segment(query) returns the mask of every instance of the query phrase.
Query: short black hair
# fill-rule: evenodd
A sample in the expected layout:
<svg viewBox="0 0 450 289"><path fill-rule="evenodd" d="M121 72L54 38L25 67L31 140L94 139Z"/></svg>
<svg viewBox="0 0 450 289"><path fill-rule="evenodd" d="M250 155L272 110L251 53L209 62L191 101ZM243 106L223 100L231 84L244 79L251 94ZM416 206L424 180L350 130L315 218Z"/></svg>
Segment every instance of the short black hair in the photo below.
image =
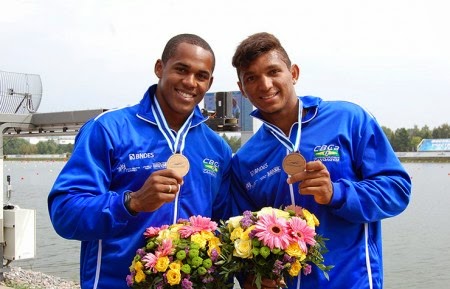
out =
<svg viewBox="0 0 450 289"><path fill-rule="evenodd" d="M275 50L279 52L283 60L286 64L289 69L291 66L291 61L287 53L283 47L278 39L273 35L269 33L265 32L260 32L252 35L243 40L238 46L232 59L232 64L236 69L239 77L240 70L243 69L248 68L253 61L260 56L271 51Z"/></svg>
<svg viewBox="0 0 450 289"><path fill-rule="evenodd" d="M198 35L185 33L186 34L180 34L173 37L168 41L163 51L161 59L164 64L174 55L179 44L186 43L198 46L212 53L213 60L213 64L212 69L214 72L215 62L215 55L211 47L208 42L199 36Z"/></svg>

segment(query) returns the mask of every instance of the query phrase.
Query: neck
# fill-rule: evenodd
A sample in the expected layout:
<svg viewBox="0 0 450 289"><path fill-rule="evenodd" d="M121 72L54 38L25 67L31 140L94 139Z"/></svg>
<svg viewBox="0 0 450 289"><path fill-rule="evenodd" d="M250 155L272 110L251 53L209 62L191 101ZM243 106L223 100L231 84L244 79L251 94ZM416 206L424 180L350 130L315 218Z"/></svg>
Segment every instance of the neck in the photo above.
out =
<svg viewBox="0 0 450 289"><path fill-rule="evenodd" d="M298 120L298 101L297 104L290 109L288 110L283 111L282 113L265 115L264 118L266 121L276 126L281 129L286 136L288 136L290 132L290 130L293 124L297 122L301 123L301 120ZM307 109L303 108L302 115L306 115L306 110Z"/></svg>

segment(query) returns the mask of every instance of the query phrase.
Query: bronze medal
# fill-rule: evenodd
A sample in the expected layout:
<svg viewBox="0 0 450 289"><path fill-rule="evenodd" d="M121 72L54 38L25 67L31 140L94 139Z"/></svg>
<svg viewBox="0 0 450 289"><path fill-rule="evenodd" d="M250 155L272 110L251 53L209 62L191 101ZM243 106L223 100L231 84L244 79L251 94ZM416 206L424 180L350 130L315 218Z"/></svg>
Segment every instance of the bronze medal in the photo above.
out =
<svg viewBox="0 0 450 289"><path fill-rule="evenodd" d="M184 176L188 173L190 167L189 162L189 161L184 155L176 153L178 154L176 154L171 155L167 161L167 168L175 170L178 173L183 177Z"/></svg>
<svg viewBox="0 0 450 289"><path fill-rule="evenodd" d="M282 166L284 171L289 175L291 176L297 173L304 171L306 166L306 161L304 157L299 153L298 152L294 152L287 155L283 160Z"/></svg>

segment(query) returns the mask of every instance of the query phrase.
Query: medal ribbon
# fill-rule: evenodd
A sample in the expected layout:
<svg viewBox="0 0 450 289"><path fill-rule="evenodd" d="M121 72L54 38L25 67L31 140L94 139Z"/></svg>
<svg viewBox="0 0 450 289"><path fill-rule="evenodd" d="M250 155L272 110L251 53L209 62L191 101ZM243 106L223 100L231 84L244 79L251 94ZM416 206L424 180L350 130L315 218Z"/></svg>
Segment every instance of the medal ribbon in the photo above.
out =
<svg viewBox="0 0 450 289"><path fill-rule="evenodd" d="M300 147L301 131L302 119L303 105L301 100L299 98L298 121L298 125L297 132L295 140L295 144L292 144L289 137L286 136L281 129L267 122L264 123L275 137L286 147L289 152L298 152ZM289 186L291 201L291 205L296 205L295 200L293 186L291 183ZM297 284L300 285L300 279L299 279ZM299 277L300 278L300 274Z"/></svg>
<svg viewBox="0 0 450 289"><path fill-rule="evenodd" d="M177 133L171 130L164 116L156 96L155 95L154 101L155 99L155 104L151 108L156 120L158 128L162 133L166 139L170 149L174 154L179 153L181 154L184 148L185 144L185 140L188 131L191 125L194 112L193 110L190 115Z"/></svg>
<svg viewBox="0 0 450 289"><path fill-rule="evenodd" d="M162 133L166 139L169 146L173 154L178 153L182 154L185 144L185 139L187 135L189 129L191 125L194 112L194 109L187 119L178 132L178 134L171 130L165 118L158 101L155 95L154 99L155 103L151 108L156 120L158 128ZM178 211L178 198L181 192L181 187L182 186L178 185L179 191L175 198L174 204L175 204L173 215L173 224L175 224L177 219Z"/></svg>
<svg viewBox="0 0 450 289"><path fill-rule="evenodd" d="M291 152L297 152L299 151L301 135L302 114L303 110L303 105L301 100L299 98L298 120L298 125L296 137L295 142L295 144L292 144L291 140L285 135L281 129L270 123L264 121L264 123L268 128L273 135Z"/></svg>

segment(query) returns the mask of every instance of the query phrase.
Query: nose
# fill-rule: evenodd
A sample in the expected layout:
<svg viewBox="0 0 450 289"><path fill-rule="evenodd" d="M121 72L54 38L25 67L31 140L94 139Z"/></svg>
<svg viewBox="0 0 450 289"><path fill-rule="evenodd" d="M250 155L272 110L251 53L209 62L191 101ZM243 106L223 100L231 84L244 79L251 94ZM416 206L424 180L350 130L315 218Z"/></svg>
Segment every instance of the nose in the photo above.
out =
<svg viewBox="0 0 450 289"><path fill-rule="evenodd" d="M188 87L195 87L196 82L195 79L195 74L187 74L183 79L183 83Z"/></svg>
<svg viewBox="0 0 450 289"><path fill-rule="evenodd" d="M259 87L260 85L260 88L267 90L271 88L272 86L272 81L270 77L264 76L262 78L261 76Z"/></svg>

